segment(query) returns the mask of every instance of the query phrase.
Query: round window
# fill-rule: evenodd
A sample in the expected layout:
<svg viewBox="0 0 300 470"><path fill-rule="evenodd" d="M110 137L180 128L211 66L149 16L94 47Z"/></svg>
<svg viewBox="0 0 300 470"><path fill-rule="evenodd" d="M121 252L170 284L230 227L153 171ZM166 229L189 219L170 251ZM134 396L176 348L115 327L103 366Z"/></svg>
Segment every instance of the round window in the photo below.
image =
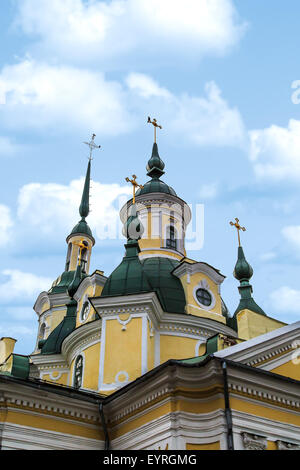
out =
<svg viewBox="0 0 300 470"><path fill-rule="evenodd" d="M212 297L211 294L205 289L201 288L196 291L197 300L200 301L198 302L204 306L208 307L211 305L212 301Z"/></svg>
<svg viewBox="0 0 300 470"><path fill-rule="evenodd" d="M82 308L81 313L81 321L85 321L87 318L89 313L90 307L90 305L88 301L85 301Z"/></svg>

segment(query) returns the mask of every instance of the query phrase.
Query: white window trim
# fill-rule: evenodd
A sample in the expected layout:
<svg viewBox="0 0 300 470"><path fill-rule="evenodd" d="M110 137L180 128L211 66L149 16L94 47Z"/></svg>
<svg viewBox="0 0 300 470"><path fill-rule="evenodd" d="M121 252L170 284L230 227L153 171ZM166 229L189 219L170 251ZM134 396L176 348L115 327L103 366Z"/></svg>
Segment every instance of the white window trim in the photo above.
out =
<svg viewBox="0 0 300 470"><path fill-rule="evenodd" d="M205 278L204 280L203 278L195 287L193 291L193 295L198 305L200 305L201 308L207 311L208 311L212 310L215 307L216 303L216 298L215 296L209 287L209 285ZM203 289L207 291L208 291L211 296L212 301L210 305L208 306L201 304L197 297L196 293L198 289Z"/></svg>

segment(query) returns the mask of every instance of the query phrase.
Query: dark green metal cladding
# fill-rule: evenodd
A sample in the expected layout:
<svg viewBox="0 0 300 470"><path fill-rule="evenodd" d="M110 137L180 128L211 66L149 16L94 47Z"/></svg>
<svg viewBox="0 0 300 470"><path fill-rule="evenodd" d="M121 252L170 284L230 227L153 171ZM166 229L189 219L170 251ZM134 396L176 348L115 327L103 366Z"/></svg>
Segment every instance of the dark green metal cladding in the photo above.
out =
<svg viewBox="0 0 300 470"><path fill-rule="evenodd" d="M152 155L148 163L146 168L149 176L153 178L158 178L164 174L164 171L165 165L161 158L160 157L158 151L158 147L156 143L153 143Z"/></svg>
<svg viewBox="0 0 300 470"><path fill-rule="evenodd" d="M91 164L91 161L89 161L86 176L84 188L81 203L79 210L80 215L84 218L88 216L89 212L89 205L90 185Z"/></svg>
<svg viewBox="0 0 300 470"><path fill-rule="evenodd" d="M90 191L90 187L91 165L91 161L89 161L86 175L84 187L81 202L79 209L79 213L82 218L74 228L68 238L72 235L76 234L89 236L94 241L93 237L92 232L85 219L89 215L90 209L89 205Z"/></svg>
<svg viewBox="0 0 300 470"><path fill-rule="evenodd" d="M157 294L164 311L171 313L185 313L186 300L183 287L180 280L171 273L179 265L178 261L167 258L160 257L146 258L142 262L143 268L151 284L152 288Z"/></svg>
<svg viewBox="0 0 300 470"><path fill-rule="evenodd" d="M71 235L76 234L80 234L87 235L92 238L93 238L92 232L85 219L80 220L78 223L73 229L71 233Z"/></svg>
<svg viewBox="0 0 300 470"><path fill-rule="evenodd" d="M127 238L128 242L133 241L140 240L144 232L144 228L143 225L139 219L137 215L136 204L133 204L129 209L128 213L128 217L126 223L124 224L123 231L123 235Z"/></svg>
<svg viewBox="0 0 300 470"><path fill-rule="evenodd" d="M29 376L30 365L29 364L29 357L15 354L13 354L13 361L12 366L11 375L18 378L27 379Z"/></svg>
<svg viewBox="0 0 300 470"><path fill-rule="evenodd" d="M164 173L165 164L160 157L158 152L158 148L156 143L154 143L151 157L147 165L147 173L152 179L145 184L143 188L137 191L136 196L140 196L140 195L159 192L160 193L171 194L169 195L177 196L177 195L173 188L169 186L161 180L159 179Z"/></svg>
<svg viewBox="0 0 300 470"><path fill-rule="evenodd" d="M71 283L73 282L75 273L77 271L66 271L62 273L61 278L58 284L50 289L49 292L52 293L62 293L67 291ZM82 273L82 278L86 277L86 275Z"/></svg>
<svg viewBox="0 0 300 470"><path fill-rule="evenodd" d="M238 247L238 259L235 268L234 273L234 277L240 281L239 291L241 298L239 305L234 314L234 319L241 310L247 309L256 313L266 316L265 312L257 305L252 296L253 291L252 287L249 282L249 281L253 275L253 270L251 266L247 261L244 254L242 246ZM231 322L233 326L236 322L232 318Z"/></svg>
<svg viewBox="0 0 300 470"><path fill-rule="evenodd" d="M51 333L45 342L44 341L39 343L39 347L41 348L41 355L54 354L59 354L61 351L61 347L64 340L71 333L75 330L76 326L77 307L77 303L75 300L71 300L71 301L67 306L67 313L65 317L62 321Z"/></svg>
<svg viewBox="0 0 300 470"><path fill-rule="evenodd" d="M151 258L141 261L139 261L137 248L130 245L126 245L126 255L121 263L108 279L100 296L114 296L130 294L138 294L144 292L156 292L159 300L164 311L172 313L185 313L185 307L186 303L184 291L180 280L170 272L180 263L167 258L157 257Z"/></svg>
<svg viewBox="0 0 300 470"><path fill-rule="evenodd" d="M140 196L141 195L151 193L157 193L155 192L169 194L174 196L178 196L177 195L174 189L159 179L157 178L153 178L153 179L147 182L142 189L137 190L136 196Z"/></svg>
<svg viewBox="0 0 300 470"><path fill-rule="evenodd" d="M73 271L73 278L69 285L67 289L71 299L67 306L67 311L66 315L60 324L53 330L49 336L46 341L43 340L39 342L39 347L41 350L41 354L45 355L48 354L57 354L61 352L61 347L64 340L68 335L74 331L76 327L77 307L77 301L75 301L73 297L75 294L81 282L84 277L81 266L77 266L75 273L75 275Z"/></svg>
<svg viewBox="0 0 300 470"><path fill-rule="evenodd" d="M244 254L243 249L240 245L238 248L238 258L234 271L234 277L238 280L240 281L247 280L249 281L253 275L253 270L251 266L247 261Z"/></svg>

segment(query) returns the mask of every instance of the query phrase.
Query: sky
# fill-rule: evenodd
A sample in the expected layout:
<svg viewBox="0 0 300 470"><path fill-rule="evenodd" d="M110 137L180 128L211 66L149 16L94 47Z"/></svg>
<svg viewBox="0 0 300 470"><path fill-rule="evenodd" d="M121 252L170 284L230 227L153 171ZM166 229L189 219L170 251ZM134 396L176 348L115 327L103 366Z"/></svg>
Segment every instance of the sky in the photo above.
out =
<svg viewBox="0 0 300 470"><path fill-rule="evenodd" d="M147 182L146 164L151 154L154 132L147 123L147 116L156 117L163 128L158 137L159 152L166 165L164 178L191 207L194 219L188 235L188 257L211 264L226 276L222 289L222 296L232 314L239 303L238 283L232 275L237 256L237 235L229 223L237 217L247 230L241 234L244 251L255 272L252 279L254 298L269 316L291 324L299 319L300 287L300 115L299 26L300 4L298 0L264 2L254 0L81 0L1 0L0 5L0 225L2 244L0 275L0 336L11 336L18 339L15 352L29 355L34 349L37 332L37 316L32 308L39 293L50 288L53 281L63 272L67 250L65 239L79 219L78 209L87 165L88 148L83 144L94 132L101 150L95 154L92 166L91 211L88 221L97 242L92 255L91 270L100 269L108 276L121 260L124 250L118 211L132 193L124 178L136 174L140 183Z"/></svg>

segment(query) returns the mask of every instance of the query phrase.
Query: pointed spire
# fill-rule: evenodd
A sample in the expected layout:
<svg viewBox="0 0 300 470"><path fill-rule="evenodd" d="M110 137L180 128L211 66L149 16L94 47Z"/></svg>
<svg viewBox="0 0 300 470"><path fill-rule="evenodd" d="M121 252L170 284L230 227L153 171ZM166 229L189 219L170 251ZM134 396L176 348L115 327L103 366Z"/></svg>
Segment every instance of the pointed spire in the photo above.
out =
<svg viewBox="0 0 300 470"><path fill-rule="evenodd" d="M90 190L91 168L91 159L89 159L83 192L81 202L79 209L79 213L81 217L81 219L78 223L73 229L70 235L68 236L67 241L68 242L70 237L76 234L79 234L87 236L92 239L93 243L96 243L93 237L92 232L85 219L89 215L90 209L89 203L90 197Z"/></svg>
<svg viewBox="0 0 300 470"><path fill-rule="evenodd" d="M238 259L233 273L235 278L240 281L239 292L241 296L239 305L234 314L235 317L241 310L247 309L266 316L265 312L257 305L252 296L253 290L252 286L249 282L253 274L253 269L246 259L244 253L242 246L238 246Z"/></svg>
<svg viewBox="0 0 300 470"><path fill-rule="evenodd" d="M81 204L80 205L79 212L82 218L84 219L89 215L90 209L89 205L90 189L90 184L91 164L91 160L89 160L87 171L86 175L84 188L82 196Z"/></svg>

